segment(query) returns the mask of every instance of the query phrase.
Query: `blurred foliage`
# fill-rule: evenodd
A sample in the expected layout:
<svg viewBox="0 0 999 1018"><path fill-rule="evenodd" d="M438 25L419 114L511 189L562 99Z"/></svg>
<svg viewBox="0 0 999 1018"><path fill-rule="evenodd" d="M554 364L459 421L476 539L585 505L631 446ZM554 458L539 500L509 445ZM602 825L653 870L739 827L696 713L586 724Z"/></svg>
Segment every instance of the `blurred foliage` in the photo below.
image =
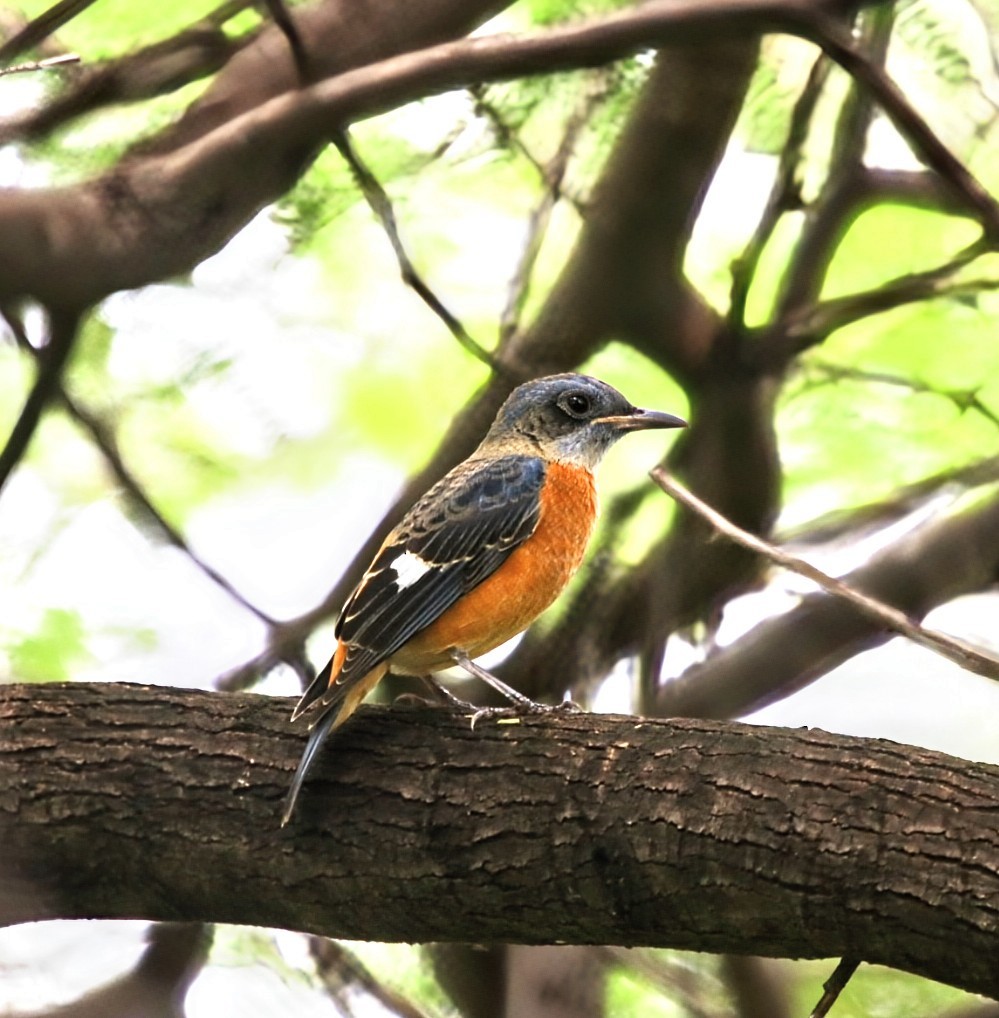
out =
<svg viewBox="0 0 999 1018"><path fill-rule="evenodd" d="M572 19L578 19L619 9L628 5L628 0L528 0L524 5L532 24L539 27Z"/></svg>
<svg viewBox="0 0 999 1018"><path fill-rule="evenodd" d="M68 51L78 52L87 61L102 60L133 52L139 48L169 37L205 17L220 6L220 0L173 0L169 3L153 5L137 4L129 0L101 0L90 5L61 28L55 38ZM37 17L53 6L52 0L18 0L17 6L28 20Z"/></svg>
<svg viewBox="0 0 999 1018"><path fill-rule="evenodd" d="M29 682L52 681L66 681L72 677L72 669L88 657L83 623L77 611L65 608L50 608L44 612L35 632L23 636L8 646L6 652L9 659L11 674L21 681Z"/></svg>
<svg viewBox="0 0 999 1018"><path fill-rule="evenodd" d="M91 177L108 170L139 141L153 136L175 121L181 112L202 94L207 82L196 81L169 94L138 103L106 107L44 137L23 146L24 159L32 168L43 172L50 183L57 185L68 185Z"/></svg>

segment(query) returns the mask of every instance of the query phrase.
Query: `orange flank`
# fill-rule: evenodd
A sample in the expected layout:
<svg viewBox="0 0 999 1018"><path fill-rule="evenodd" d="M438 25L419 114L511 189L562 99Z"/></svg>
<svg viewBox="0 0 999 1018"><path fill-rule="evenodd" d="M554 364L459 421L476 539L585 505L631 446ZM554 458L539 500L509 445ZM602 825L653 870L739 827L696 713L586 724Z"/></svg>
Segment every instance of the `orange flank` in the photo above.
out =
<svg viewBox="0 0 999 1018"><path fill-rule="evenodd" d="M582 467L551 460L547 465L545 482L541 490L539 523L531 536L511 553L503 564L391 657L389 664L394 671L411 674L428 674L453 665L449 649L457 646L473 658L491 650L528 627L561 593L582 561L596 519L597 497L593 473Z"/></svg>
<svg viewBox="0 0 999 1018"><path fill-rule="evenodd" d="M343 690L334 722L330 727L331 732L344 724L386 673L389 667L388 662L380 662L365 675L347 684ZM328 689L334 689L346 657L347 645L339 640L331 665ZM312 724L321 719L317 718Z"/></svg>

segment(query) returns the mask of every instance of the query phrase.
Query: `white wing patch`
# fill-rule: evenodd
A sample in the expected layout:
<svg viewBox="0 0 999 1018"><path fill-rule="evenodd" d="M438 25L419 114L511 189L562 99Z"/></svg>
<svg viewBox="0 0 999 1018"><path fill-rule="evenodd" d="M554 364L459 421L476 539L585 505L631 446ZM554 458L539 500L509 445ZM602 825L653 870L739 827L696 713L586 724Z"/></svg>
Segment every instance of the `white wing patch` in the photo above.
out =
<svg viewBox="0 0 999 1018"><path fill-rule="evenodd" d="M403 590L411 586L429 571L432 567L415 553L407 551L393 561L391 568L396 573L396 585L399 590Z"/></svg>

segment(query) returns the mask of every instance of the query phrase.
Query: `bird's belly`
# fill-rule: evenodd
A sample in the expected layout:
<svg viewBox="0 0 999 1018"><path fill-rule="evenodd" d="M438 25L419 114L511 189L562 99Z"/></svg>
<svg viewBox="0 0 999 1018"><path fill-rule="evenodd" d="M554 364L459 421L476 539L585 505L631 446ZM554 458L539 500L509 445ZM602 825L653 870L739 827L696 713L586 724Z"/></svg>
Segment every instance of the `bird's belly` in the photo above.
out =
<svg viewBox="0 0 999 1018"><path fill-rule="evenodd" d="M389 662L393 670L422 675L454 664L446 649L458 646L472 658L489 651L528 627L562 592L583 559L597 515L597 498L593 475L586 470L550 462L542 490L539 521L534 533L512 552L500 567L393 655Z"/></svg>

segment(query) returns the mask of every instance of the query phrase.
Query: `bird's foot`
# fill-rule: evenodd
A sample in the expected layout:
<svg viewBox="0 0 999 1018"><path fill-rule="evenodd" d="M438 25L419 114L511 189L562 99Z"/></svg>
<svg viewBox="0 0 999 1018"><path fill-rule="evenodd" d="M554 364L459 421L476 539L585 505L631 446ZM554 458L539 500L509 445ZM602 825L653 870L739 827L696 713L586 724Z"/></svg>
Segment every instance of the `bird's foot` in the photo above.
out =
<svg viewBox="0 0 999 1018"><path fill-rule="evenodd" d="M436 706L445 705L464 712L473 712L478 709L476 705L460 698L434 679L432 675L424 675L419 677L427 688L430 696L422 696L417 693L410 692L402 693L394 698L393 703L420 706Z"/></svg>
<svg viewBox="0 0 999 1018"><path fill-rule="evenodd" d="M473 730L480 719L487 718L506 718L557 712L579 712L583 708L569 700L556 705L542 704L531 699L513 688L480 666L474 663L465 652L457 648L452 648L451 655L456 663L474 676L481 679L510 701L511 707L490 707L475 709L471 719L471 726ZM456 702L456 697L448 693ZM434 686L438 684L432 680Z"/></svg>
<svg viewBox="0 0 999 1018"><path fill-rule="evenodd" d="M526 703L521 703L508 707L487 707L476 709L471 718L471 728L474 730L478 722L483 719L518 719L525 716L557 713L562 714L583 712L583 708L569 699L555 705L545 704L525 698Z"/></svg>

